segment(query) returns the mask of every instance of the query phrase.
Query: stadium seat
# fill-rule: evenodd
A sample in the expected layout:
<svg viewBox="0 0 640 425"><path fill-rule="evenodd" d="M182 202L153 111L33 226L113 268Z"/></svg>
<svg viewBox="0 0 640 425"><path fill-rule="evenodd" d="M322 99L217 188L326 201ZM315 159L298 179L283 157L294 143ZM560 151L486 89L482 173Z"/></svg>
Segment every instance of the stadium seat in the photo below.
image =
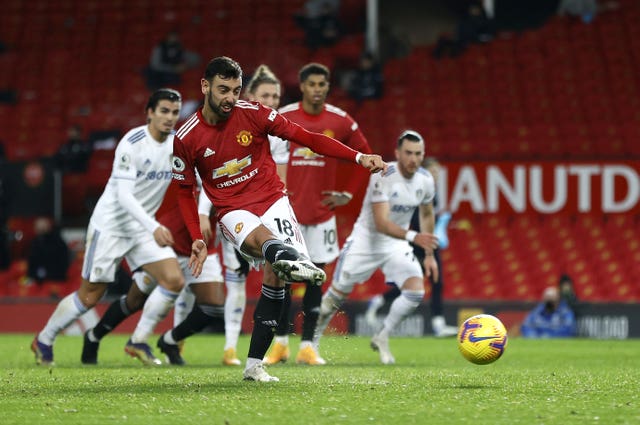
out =
<svg viewBox="0 0 640 425"><path fill-rule="evenodd" d="M620 0L620 9L602 14L588 26L567 18L552 17L539 28L497 37L489 43L470 46L460 57L437 60L430 55L432 46L415 46L407 56L388 59L384 65L385 93L383 99L355 104L333 84L330 102L342 105L359 122L373 149L391 160L395 151L391 142L404 127L416 128L427 138L426 152L444 161L513 160L616 160L640 157L640 104L637 80L640 58L629 53L640 51L640 3L633 0ZM270 64L281 79L286 92L297 93L297 72L300 66L313 58L336 68L356 61L365 43L359 22L341 42L312 54L304 44L304 34L290 16L303 7L304 0L268 1L259 9L247 2L188 0L179 6L171 0L66 1L58 0L29 2L6 0L0 15L1 40L16 48L0 55L0 80L19 91L18 105L0 105L0 119L8 160L24 160L53 152L63 140L51 135L62 135L70 123L81 123L88 132L113 126L121 132L141 122L140 111L149 92L140 73L158 36L157 23L182 27L184 42L206 60L213 50L234 53L247 72L262 61ZM640 279L639 220L629 215L613 215L590 222L584 217L504 218L474 218L472 230L451 230L452 246L444 253L447 296L458 298L538 299L541 285L554 284L559 273L572 269L580 295L587 300L621 300L639 296L640 289L626 284ZM98 196L110 173L113 151L92 156L88 178L65 177L65 214L80 213L83 194ZM348 0L341 3L341 13L352 21L362 15L364 0ZM186 98L200 98L199 86L186 83L180 87ZM610 272L614 284L608 293L599 282ZM251 21L256 31L237 31L235 25ZM204 31L194 19L195 15L218 31ZM185 74L185 82L199 79L199 70ZM590 243L589 236L607 239L605 245ZM39 72L44 66L50 75L45 85ZM282 55L281 38L287 46L287 55ZM100 74L102 83L96 86L94 76ZM380 120L391 111L392 119Z"/></svg>

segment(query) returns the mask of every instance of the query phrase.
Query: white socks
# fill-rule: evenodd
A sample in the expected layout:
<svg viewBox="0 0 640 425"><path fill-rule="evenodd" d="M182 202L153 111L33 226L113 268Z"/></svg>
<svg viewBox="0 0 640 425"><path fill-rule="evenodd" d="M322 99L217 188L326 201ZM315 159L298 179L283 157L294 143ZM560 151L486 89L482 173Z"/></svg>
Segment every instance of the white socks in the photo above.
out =
<svg viewBox="0 0 640 425"><path fill-rule="evenodd" d="M146 301L144 305L143 311L135 330L131 337L132 343L146 343L153 332L158 323L164 319L174 305L179 294L168 290L158 285L152 292Z"/></svg>
<svg viewBox="0 0 640 425"><path fill-rule="evenodd" d="M313 339L313 344L317 346L320 338L325 331L332 318L346 299L346 295L342 295L334 291L331 286L323 295L320 307L320 312Z"/></svg>
<svg viewBox="0 0 640 425"><path fill-rule="evenodd" d="M425 294L424 290L420 291L403 290L400 296L395 299L391 305L389 312L385 318L383 324L383 328L378 334L384 337L388 337L392 330L393 330L409 315L415 310L422 300Z"/></svg>
<svg viewBox="0 0 640 425"><path fill-rule="evenodd" d="M246 282L246 278L232 270L227 270L225 274L226 295L224 307L225 335L225 350L232 348L236 348L241 330L243 318L246 306L246 291L245 286Z"/></svg>
<svg viewBox="0 0 640 425"><path fill-rule="evenodd" d="M52 346L57 335L87 311L87 308L83 305L79 299L76 291L68 295L59 302L55 310L49 319L43 330L38 334L38 339L41 343Z"/></svg>
<svg viewBox="0 0 640 425"><path fill-rule="evenodd" d="M257 364L261 364L262 363L262 359L248 358L247 358L245 366L245 371L250 369Z"/></svg>
<svg viewBox="0 0 640 425"><path fill-rule="evenodd" d="M275 336L274 338L274 342L286 346L288 346L289 340L288 335L283 335L285 336Z"/></svg>
<svg viewBox="0 0 640 425"><path fill-rule="evenodd" d="M195 296L188 286L185 286L178 296L175 302L174 311L173 327L175 327L179 324L186 319L186 318L192 310L195 303Z"/></svg>

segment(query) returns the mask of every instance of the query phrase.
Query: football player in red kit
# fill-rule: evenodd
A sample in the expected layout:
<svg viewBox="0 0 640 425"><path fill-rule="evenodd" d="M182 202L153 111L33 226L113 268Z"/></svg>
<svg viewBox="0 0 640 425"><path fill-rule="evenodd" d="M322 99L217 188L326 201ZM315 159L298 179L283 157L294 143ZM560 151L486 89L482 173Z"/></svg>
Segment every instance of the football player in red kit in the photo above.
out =
<svg viewBox="0 0 640 425"><path fill-rule="evenodd" d="M269 134L307 146L316 153L356 162L372 172L377 172L387 168L380 156L360 153L325 135L310 132L289 121L276 111L258 103L239 100L242 87L242 70L238 63L227 57L217 57L210 61L201 80L201 89L205 99L203 107L186 120L176 134L174 145L174 178L179 184L179 206L193 241L190 263L194 276L199 274L207 254L206 244L201 236L196 201L193 195L193 187L196 183L195 169L202 178L203 189L214 205L219 223L224 236L255 264L266 260L262 290L254 315L254 325L244 375L244 379L265 382L279 380L267 373L262 364L262 360L273 337L273 329L277 326L284 297L284 281L302 281L320 286L326 278L325 273L311 262L294 214L284 191L284 185L277 175L275 163L270 155Z"/></svg>

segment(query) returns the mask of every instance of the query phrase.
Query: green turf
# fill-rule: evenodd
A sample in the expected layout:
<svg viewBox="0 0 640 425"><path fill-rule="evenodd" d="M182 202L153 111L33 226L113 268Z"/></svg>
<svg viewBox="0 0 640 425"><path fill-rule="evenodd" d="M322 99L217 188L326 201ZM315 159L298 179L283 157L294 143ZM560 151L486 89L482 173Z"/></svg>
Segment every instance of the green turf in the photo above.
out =
<svg viewBox="0 0 640 425"><path fill-rule="evenodd" d="M184 424L188 423L213 424L438 424L640 424L640 340L620 341L588 340L537 340L511 339L505 355L493 365L479 366L468 363L458 352L454 339L412 338L392 339L391 346L397 361L396 366L383 366L368 346L368 339L356 337L326 337L321 350L330 365L318 367L304 367L291 363L270 367L269 372L282 380L278 383L242 382L241 369L220 366L223 337L204 335L188 339L185 355L189 365L181 368L164 366L156 368L145 367L122 353L127 336L112 335L103 340L99 366L82 366L79 361L82 337L59 336L56 346L56 366L52 368L35 366L29 347L32 335L0 335L0 424ZM247 353L248 337L242 337L239 353Z"/></svg>

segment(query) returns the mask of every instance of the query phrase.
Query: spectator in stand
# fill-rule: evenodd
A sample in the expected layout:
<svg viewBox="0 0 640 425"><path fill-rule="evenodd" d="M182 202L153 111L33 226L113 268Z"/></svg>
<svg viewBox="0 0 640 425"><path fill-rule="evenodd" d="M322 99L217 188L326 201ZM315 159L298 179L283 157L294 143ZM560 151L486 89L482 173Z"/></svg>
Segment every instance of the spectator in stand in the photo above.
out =
<svg viewBox="0 0 640 425"><path fill-rule="evenodd" d="M65 282L67 279L67 273L70 265L71 257L69 248L61 235L59 227L53 223L49 218L41 217L36 220L34 224L36 237L32 240L28 260L28 266L27 277L38 284L42 284L45 281Z"/></svg>
<svg viewBox="0 0 640 425"><path fill-rule="evenodd" d="M55 156L56 165L63 173L70 172L85 172L87 169L87 165L92 152L92 148L88 141L84 140L82 136L82 128L78 125L72 125L68 130L68 138L66 143L60 147Z"/></svg>
<svg viewBox="0 0 640 425"><path fill-rule="evenodd" d="M598 2L597 0L560 0L558 8L557 15L567 15L579 18L586 24L590 23L594 20L598 13L609 10L614 10L618 8L619 4L615 1L602 1Z"/></svg>
<svg viewBox="0 0 640 425"><path fill-rule="evenodd" d="M360 58L359 68L353 74L348 85L348 93L356 100L361 101L365 99L379 99L383 93L383 83L384 79L381 68L372 53L366 51Z"/></svg>
<svg viewBox="0 0 640 425"><path fill-rule="evenodd" d="M0 104L17 104L17 93L15 89L11 87L0 87ZM8 46L4 41L0 40L0 55L6 53L8 50ZM7 81L3 81L4 84Z"/></svg>
<svg viewBox="0 0 640 425"><path fill-rule="evenodd" d="M494 20L489 18L485 10L480 2L474 0L470 2L468 8L459 22L456 29L456 33L453 37L441 36L437 42L433 52L434 58L441 58L444 56L457 57L465 51L469 44L476 43L485 43L491 40L495 36Z"/></svg>
<svg viewBox="0 0 640 425"><path fill-rule="evenodd" d="M187 70L200 64L200 56L196 53L185 49L176 31L170 31L162 41L161 41L153 48L149 65L146 71L147 85L150 90L155 90L161 87L179 85L182 81L182 74Z"/></svg>
<svg viewBox="0 0 640 425"><path fill-rule="evenodd" d="M3 104L1 103L12 105L17 103L17 93L14 89L8 88L0 88L0 104Z"/></svg>
<svg viewBox="0 0 640 425"><path fill-rule="evenodd" d="M305 41L308 47L314 50L320 48L334 45L339 39L341 35L341 25L338 16L339 14L340 0L306 0L303 12L295 17L298 24L305 32Z"/></svg>
<svg viewBox="0 0 640 425"><path fill-rule="evenodd" d="M573 312L577 319L579 316L579 301L577 296L575 292L574 283L571 277L567 274L562 274L559 279L558 288L560 293L560 297L569 307Z"/></svg>
<svg viewBox="0 0 640 425"><path fill-rule="evenodd" d="M10 264L9 233L7 226L10 213L10 207L12 195L10 180L11 176L6 166L5 165L6 161L5 157L4 144L0 142L0 270L4 270L8 269Z"/></svg>
<svg viewBox="0 0 640 425"><path fill-rule="evenodd" d="M561 299L559 290L555 287L547 287L543 294L542 300L527 316L521 327L521 333L524 338L555 338L574 337L576 334L576 320L573 312L564 300Z"/></svg>

